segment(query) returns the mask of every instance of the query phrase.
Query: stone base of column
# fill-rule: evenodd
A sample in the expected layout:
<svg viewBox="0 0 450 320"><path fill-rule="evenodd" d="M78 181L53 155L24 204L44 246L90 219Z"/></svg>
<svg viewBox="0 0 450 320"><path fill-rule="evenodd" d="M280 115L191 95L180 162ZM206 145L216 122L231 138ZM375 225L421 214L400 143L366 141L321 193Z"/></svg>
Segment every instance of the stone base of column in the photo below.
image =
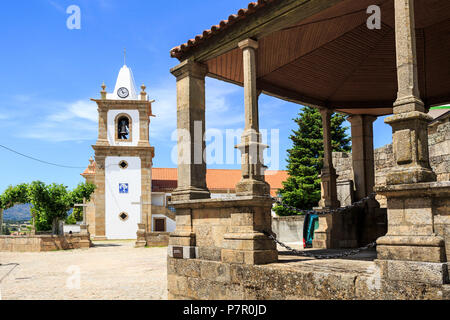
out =
<svg viewBox="0 0 450 320"><path fill-rule="evenodd" d="M146 231L146 224L138 224L137 239L135 246L137 248L141 248L146 246L147 245L146 236L145 237Z"/></svg>
<svg viewBox="0 0 450 320"><path fill-rule="evenodd" d="M251 179L242 179L236 186L236 195L239 196L269 196L270 194L270 186L267 182Z"/></svg>
<svg viewBox="0 0 450 320"><path fill-rule="evenodd" d="M313 248L318 249L331 249L339 247L338 242L334 239L333 234L336 230L333 231L333 214L323 215L319 216L319 227L314 233L314 238L312 242Z"/></svg>
<svg viewBox="0 0 450 320"><path fill-rule="evenodd" d="M196 245L196 238L195 233L194 233L187 231L186 232L182 231L176 231L170 234L169 242L169 245L174 246L178 246L195 247Z"/></svg>
<svg viewBox="0 0 450 320"><path fill-rule="evenodd" d="M336 208L340 207L340 203L337 198L337 181L338 175L336 174L334 169L330 170L324 169L321 174L319 178L321 179L321 199L318 206L324 209Z"/></svg>
<svg viewBox="0 0 450 320"><path fill-rule="evenodd" d="M393 127L393 147L397 165L387 174L387 185L394 185L411 184L423 182L431 182L436 181L436 175L429 166L428 141L428 124L433 118L421 111L412 111L415 110L423 110L423 106L414 101L412 102L408 100L405 102L397 102L394 108L395 115L386 118L385 122ZM398 113L403 110L405 113Z"/></svg>
<svg viewBox="0 0 450 320"><path fill-rule="evenodd" d="M80 227L80 234L82 237L82 239L80 241L80 247L83 248L88 248L93 247L92 240L91 242L90 235L88 228L89 226L86 224L81 224Z"/></svg>
<svg viewBox="0 0 450 320"><path fill-rule="evenodd" d="M278 253L276 249L276 244L263 233L255 232L249 232L247 233L230 233L224 235L224 247L221 252L222 258L222 262L229 263L242 264L257 265L273 263L278 261Z"/></svg>
<svg viewBox="0 0 450 320"><path fill-rule="evenodd" d="M444 234L436 234L437 227L436 222L438 218L447 216L450 212L449 202L450 196L450 182L433 182L402 185L384 186L377 188L377 193L387 197L388 211L388 233L377 240L377 252L379 261L389 261L386 265L394 271L386 271L390 274L406 266L404 273L414 279L414 269L419 278L422 269L431 266L432 270L440 270L441 275L445 275L443 264L447 262L446 246L445 239L448 235L444 229Z"/></svg>
<svg viewBox="0 0 450 320"><path fill-rule="evenodd" d="M210 198L211 194L210 194L209 190L192 187L188 188L178 188L173 192L172 193L172 201L182 201L193 200L206 199Z"/></svg>

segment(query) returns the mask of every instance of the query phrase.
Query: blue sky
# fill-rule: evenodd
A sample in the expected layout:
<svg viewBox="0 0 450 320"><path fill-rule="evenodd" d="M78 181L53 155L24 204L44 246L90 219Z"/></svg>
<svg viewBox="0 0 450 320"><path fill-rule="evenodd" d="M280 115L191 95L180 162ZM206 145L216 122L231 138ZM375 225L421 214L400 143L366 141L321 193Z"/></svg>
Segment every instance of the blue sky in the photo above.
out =
<svg viewBox="0 0 450 320"><path fill-rule="evenodd" d="M94 155L91 145L95 143L97 136L97 113L95 103L90 102L90 98L98 98L102 80L108 87L108 92L112 91L119 70L123 63L123 49L127 48L127 65L132 68L136 82L139 86L144 82L151 98L156 100L152 108L156 118L152 119L150 140L156 151L154 167L176 167L170 158L175 144L171 135L176 126L176 100L175 79L168 70L177 64L177 60L170 58L169 52L171 48L182 43L247 5L247 0L210 1L203 0L181 1L134 0L125 1L113 0L30 0L25 1L5 1L0 12L0 25L2 32L0 95L1 144L18 151L46 161L77 167L87 167L89 157ZM42 164L0 149L2 163L0 191L12 184L41 180L48 183L56 182L72 187L83 180L79 174L84 169L65 169ZM207 128L223 131L227 129L238 129L243 127L243 90L239 87L214 80L207 79ZM286 151L291 145L289 136L294 126L292 119L297 116L300 106L263 95L260 99L260 127L267 130L278 129L280 140L280 170L285 168ZM375 124L375 146L379 147L391 142L391 130L380 117ZM81 9L81 30L69 30L66 26L67 14L65 9L71 5L78 5ZM237 163L208 166L212 168L239 168Z"/></svg>

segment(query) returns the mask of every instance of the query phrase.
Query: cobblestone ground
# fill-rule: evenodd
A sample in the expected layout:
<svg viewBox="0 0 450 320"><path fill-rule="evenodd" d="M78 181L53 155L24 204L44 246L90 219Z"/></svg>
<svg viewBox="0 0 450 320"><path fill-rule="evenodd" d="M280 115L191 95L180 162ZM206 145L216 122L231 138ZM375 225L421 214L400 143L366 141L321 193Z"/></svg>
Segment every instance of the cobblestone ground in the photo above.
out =
<svg viewBox="0 0 450 320"><path fill-rule="evenodd" d="M150 300L167 299L167 277L166 264L167 248L134 248L134 242L111 242L96 242L96 247L86 250L59 251L43 253L0 253L0 264L16 263L21 264L5 278L0 285L1 298L5 300L136 300ZM12 267L8 266L0 266L0 280L4 277Z"/></svg>

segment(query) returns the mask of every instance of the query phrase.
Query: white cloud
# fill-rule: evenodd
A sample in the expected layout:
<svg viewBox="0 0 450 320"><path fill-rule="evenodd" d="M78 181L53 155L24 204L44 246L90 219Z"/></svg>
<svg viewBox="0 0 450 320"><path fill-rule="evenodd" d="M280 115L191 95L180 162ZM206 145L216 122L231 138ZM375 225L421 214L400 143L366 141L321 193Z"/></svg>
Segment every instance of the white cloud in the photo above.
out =
<svg viewBox="0 0 450 320"><path fill-rule="evenodd" d="M98 115L96 103L86 99L78 100L73 102L47 101L32 98L33 104L18 103L24 109L20 111L14 134L19 137L55 142L96 140L98 131ZM240 95L240 87L232 85L212 79L207 79L206 90L206 124L208 129L217 129L221 130L241 128L244 124L244 110L243 99ZM153 112L157 117L151 118L150 131L150 140L170 142L172 133L177 127L176 82L167 80L158 87L146 89L150 97L156 100L153 106ZM26 97L15 97L17 102L27 100ZM0 112L0 119L7 115Z"/></svg>
<svg viewBox="0 0 450 320"><path fill-rule="evenodd" d="M60 112L53 114L48 117L48 120L58 122L65 121L76 118L84 119L89 121L96 122L98 121L98 114L96 104L86 99L87 100L80 100L73 103L67 104L64 109Z"/></svg>
<svg viewBox="0 0 450 320"><path fill-rule="evenodd" d="M242 102L236 106L232 105L233 95L239 92L239 87L212 79L207 79L206 84L206 127L212 129L223 129L241 127L244 122L244 117L243 96ZM177 128L177 109L176 85L175 80L171 83L167 81L165 86L154 88L149 88L147 91L152 99L156 100L153 106L153 113L157 116L151 120L150 129L150 139L170 141L172 132Z"/></svg>
<svg viewBox="0 0 450 320"><path fill-rule="evenodd" d="M96 104L87 99L73 102L74 103L42 102L38 105L44 105L51 106L50 111L38 118L28 119L28 124L21 129L18 135L25 138L37 139L47 141L57 142L72 141L79 141L94 140L97 136L98 116ZM58 105L58 108L53 107Z"/></svg>

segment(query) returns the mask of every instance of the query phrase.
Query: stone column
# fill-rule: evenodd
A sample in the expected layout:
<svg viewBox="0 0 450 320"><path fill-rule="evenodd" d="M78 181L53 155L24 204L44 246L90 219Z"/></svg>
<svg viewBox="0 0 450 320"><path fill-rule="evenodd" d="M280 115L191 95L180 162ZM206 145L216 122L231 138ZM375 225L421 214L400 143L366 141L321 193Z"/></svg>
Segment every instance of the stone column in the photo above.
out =
<svg viewBox="0 0 450 320"><path fill-rule="evenodd" d="M210 198L210 193L207 188L206 181L206 163L204 157L205 143L204 139L205 125L205 77L208 69L203 65L190 60L185 60L170 71L177 78L177 117L178 139L178 187L172 194L173 201L177 201Z"/></svg>
<svg viewBox="0 0 450 320"><path fill-rule="evenodd" d="M243 50L244 88L245 120L245 129L241 139L241 143L236 147L242 152L242 178L236 187L236 192L238 196L249 196L253 195L260 196L268 196L270 193L270 187L265 181L264 177L263 150L268 147L261 143L262 139L259 130L259 126L258 103L259 93L256 86L256 51L259 45L255 40L247 39L239 43L239 47Z"/></svg>
<svg viewBox="0 0 450 320"><path fill-rule="evenodd" d="M142 104L139 105L139 122L140 134L140 138L138 142L138 146L143 146L147 147L150 146L149 141L149 123L150 123L148 110L149 110L151 103L147 101L146 102L147 97L147 93L145 92L146 86L142 84L141 89L141 93L140 93Z"/></svg>
<svg viewBox="0 0 450 320"><path fill-rule="evenodd" d="M98 134L98 139L96 145L108 145L107 130L107 109L104 105L103 103L98 103L97 101L98 106L99 122L98 129L99 127ZM106 100L106 86L103 82L102 87L101 96L101 100Z"/></svg>
<svg viewBox="0 0 450 320"><path fill-rule="evenodd" d="M396 0L395 5L395 24L398 82L398 96L394 106L394 115L384 121L393 127L393 148L396 164L392 170L387 176L387 186L376 187L379 194L387 197L388 215L388 233L377 240L378 264L381 268L382 276L390 280L400 280L421 282L435 284L442 284L448 282L448 274L446 261L444 239L435 234L434 216L438 211L447 209L439 208L438 204L444 199L450 197L450 183L435 184L436 176L430 168L428 150L428 123L432 118L425 113L424 103L420 99L418 81L414 11L414 0Z"/></svg>
<svg viewBox="0 0 450 320"><path fill-rule="evenodd" d="M337 177L335 169L333 165L332 158L332 148L331 125L331 116L333 111L328 109L322 108L320 112L322 116L324 151L323 168L321 172L321 184L322 186L321 199L318 205L323 208L336 208L341 205L337 199L337 188L336 183Z"/></svg>
<svg viewBox="0 0 450 320"><path fill-rule="evenodd" d="M95 184L97 188L96 192L95 205L95 217L94 240L106 240L105 219L105 156L96 155L95 159L96 163Z"/></svg>
<svg viewBox="0 0 450 320"><path fill-rule="evenodd" d="M4 211L1 207L0 209L0 235L3 235L3 223Z"/></svg>
<svg viewBox="0 0 450 320"><path fill-rule="evenodd" d="M393 150L397 166L387 176L387 184L393 185L424 182L436 181L436 176L430 167L428 148L428 124L432 119L425 111L424 104L420 98L417 65L416 42L414 12L414 0L400 0L395 2L395 20L398 90L397 100L394 104L394 115L386 119L386 123L391 125L393 129Z"/></svg>
<svg viewBox="0 0 450 320"><path fill-rule="evenodd" d="M356 200L359 200L373 193L373 189L375 184L375 170L374 157L373 134L373 123L378 117L367 115L354 115L347 118L351 122L352 146L352 155L354 178L356 189Z"/></svg>
<svg viewBox="0 0 450 320"><path fill-rule="evenodd" d="M108 145L107 132L107 109L100 106L99 106L98 110L99 116L99 126L98 139L96 145Z"/></svg>

